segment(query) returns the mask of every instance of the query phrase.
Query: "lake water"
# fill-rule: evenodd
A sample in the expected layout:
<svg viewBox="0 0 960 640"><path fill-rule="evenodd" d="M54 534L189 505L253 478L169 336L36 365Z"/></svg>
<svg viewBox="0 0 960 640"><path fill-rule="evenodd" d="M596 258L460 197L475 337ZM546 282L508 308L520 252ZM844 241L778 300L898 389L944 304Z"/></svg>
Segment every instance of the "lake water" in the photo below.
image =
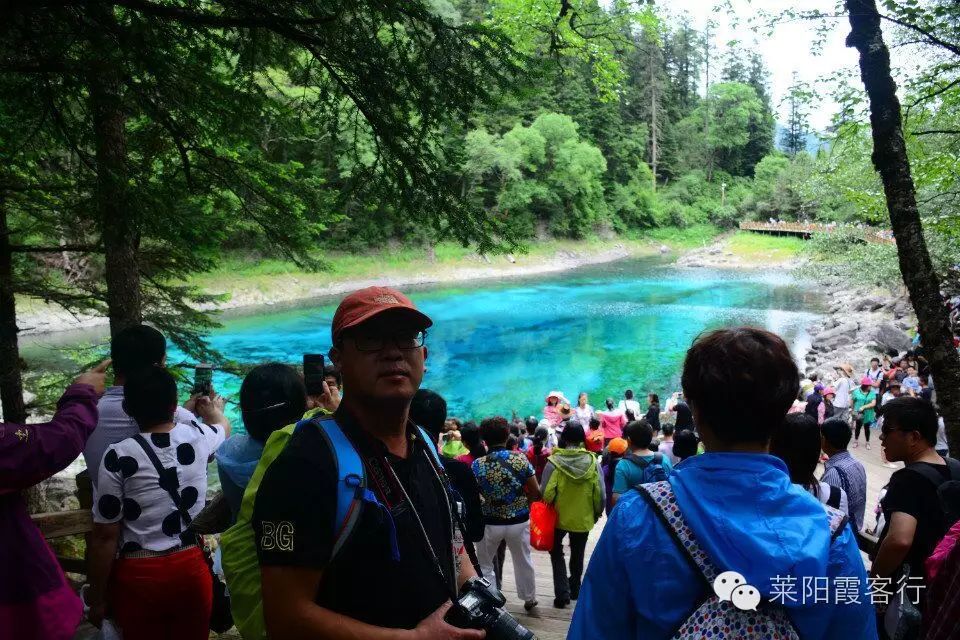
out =
<svg viewBox="0 0 960 640"><path fill-rule="evenodd" d="M560 274L412 290L411 297L435 322L428 335L428 369L423 385L445 396L452 416L474 419L496 414L539 415L547 391L560 389L573 401L580 390L587 391L596 407L608 396L621 397L624 389L631 388L639 395L657 391L663 399L677 389L683 357L694 338L706 329L745 324L763 326L784 336L800 359L808 344L805 329L821 312L819 296L784 274L731 272L677 268L652 259L595 266ZM273 361L300 363L303 351L325 353L330 346L329 327L337 301L319 302L224 319L224 326L210 337L211 345L230 359L250 363ZM220 392L235 397L240 381L220 373L214 379ZM177 362L180 354L171 354L170 362Z"/></svg>

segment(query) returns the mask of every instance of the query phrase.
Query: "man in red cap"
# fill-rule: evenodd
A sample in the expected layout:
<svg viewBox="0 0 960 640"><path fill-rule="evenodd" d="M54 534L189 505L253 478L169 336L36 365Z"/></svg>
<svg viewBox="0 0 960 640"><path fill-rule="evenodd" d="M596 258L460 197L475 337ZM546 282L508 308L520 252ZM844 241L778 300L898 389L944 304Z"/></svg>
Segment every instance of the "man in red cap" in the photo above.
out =
<svg viewBox="0 0 960 640"><path fill-rule="evenodd" d="M433 323L404 294L389 288L373 287L349 294L340 304L333 319L331 359L340 369L345 394L334 418L363 460L369 488L377 499L363 499L357 525L334 559L337 476L336 458L320 429L298 429L265 474L257 496L252 520L261 568L264 620L271 640L311 637L335 639L483 638L483 631L453 628L443 618L462 583L476 573L456 540L452 497L428 447L433 446L409 420L409 407L425 373L425 332ZM282 529L290 534L280 544L270 532Z"/></svg>

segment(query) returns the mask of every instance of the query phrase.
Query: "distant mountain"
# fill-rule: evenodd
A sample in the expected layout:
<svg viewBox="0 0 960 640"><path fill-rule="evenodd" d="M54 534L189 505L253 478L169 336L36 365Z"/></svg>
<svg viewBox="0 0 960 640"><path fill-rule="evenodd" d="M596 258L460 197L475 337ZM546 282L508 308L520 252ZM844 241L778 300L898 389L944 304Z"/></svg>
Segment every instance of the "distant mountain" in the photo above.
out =
<svg viewBox="0 0 960 640"><path fill-rule="evenodd" d="M816 132L809 132L806 137L806 151L812 155L816 155L817 151L821 148L827 148L829 143ZM777 121L775 132L775 148L781 151L784 151L782 140L786 127Z"/></svg>

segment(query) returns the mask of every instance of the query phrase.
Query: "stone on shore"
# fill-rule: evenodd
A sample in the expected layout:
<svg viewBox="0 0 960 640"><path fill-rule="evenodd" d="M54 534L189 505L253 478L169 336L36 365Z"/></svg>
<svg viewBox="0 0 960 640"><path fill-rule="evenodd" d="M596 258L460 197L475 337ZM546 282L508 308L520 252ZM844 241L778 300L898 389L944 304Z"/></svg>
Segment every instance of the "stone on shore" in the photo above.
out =
<svg viewBox="0 0 960 640"><path fill-rule="evenodd" d="M891 322L882 322L874 327L870 334L869 338L870 344L874 345L883 350L894 350L898 352L903 352L911 348L912 342L910 336Z"/></svg>

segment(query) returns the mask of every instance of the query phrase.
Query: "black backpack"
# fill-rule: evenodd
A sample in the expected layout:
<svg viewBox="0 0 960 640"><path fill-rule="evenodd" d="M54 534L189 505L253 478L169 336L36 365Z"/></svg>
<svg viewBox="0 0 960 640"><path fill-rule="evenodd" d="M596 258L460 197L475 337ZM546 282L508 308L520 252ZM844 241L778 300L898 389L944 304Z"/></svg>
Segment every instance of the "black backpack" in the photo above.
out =
<svg viewBox="0 0 960 640"><path fill-rule="evenodd" d="M655 482L665 481L667 477L666 471L663 467L663 455L660 453L655 453L652 460L648 462L639 456L631 453L624 456L623 460L628 460L643 471L642 480L638 484L645 484Z"/></svg>
<svg viewBox="0 0 960 640"><path fill-rule="evenodd" d="M935 486L940 504L944 517L944 521L948 529L954 525L960 518L960 461L946 456L944 459L948 468L950 479L944 480L941 474L924 463L915 463L904 466L905 468L919 474L931 482Z"/></svg>

